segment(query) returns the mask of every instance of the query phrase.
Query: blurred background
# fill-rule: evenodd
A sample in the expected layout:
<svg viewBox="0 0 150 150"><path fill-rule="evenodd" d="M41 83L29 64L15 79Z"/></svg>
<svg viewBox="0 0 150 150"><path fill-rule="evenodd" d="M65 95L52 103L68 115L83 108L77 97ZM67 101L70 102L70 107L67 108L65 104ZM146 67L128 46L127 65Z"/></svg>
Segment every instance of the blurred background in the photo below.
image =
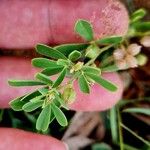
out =
<svg viewBox="0 0 150 150"><path fill-rule="evenodd" d="M71 150L119 150L122 146L126 150L150 150L150 112L150 61L148 61L146 65L138 68L120 72L121 76L125 82L125 89L124 93L123 98L117 106L108 111L102 112L87 112L83 113L79 112L64 112L71 121L72 119L70 126L67 128L63 128L59 126L54 121L51 125L50 129L44 134L49 134L68 143L71 147ZM35 118L36 114L31 115L27 113L22 112L18 113L11 110L0 110L0 126L11 127L23 129L35 132ZM126 6L130 14L139 8L145 8L148 13L145 18L145 20L150 20L150 0L121 0ZM11 51L0 51L0 55L25 55L29 57L33 57L37 55L32 51ZM150 59L150 48L142 48L143 53ZM125 113L124 110L129 108L136 108L134 112L129 113ZM137 39L132 39L136 42Z"/></svg>

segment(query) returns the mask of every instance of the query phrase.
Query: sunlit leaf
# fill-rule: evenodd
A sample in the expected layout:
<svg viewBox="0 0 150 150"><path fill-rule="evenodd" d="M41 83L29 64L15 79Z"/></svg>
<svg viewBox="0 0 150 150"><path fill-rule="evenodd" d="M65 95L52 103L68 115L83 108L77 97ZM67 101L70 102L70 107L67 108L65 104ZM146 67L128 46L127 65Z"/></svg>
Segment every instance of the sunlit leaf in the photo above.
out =
<svg viewBox="0 0 150 150"><path fill-rule="evenodd" d="M80 51L86 49L89 44L84 43L81 43L77 44L65 44L59 45L55 47L54 48L61 52L65 55L68 56L72 51L76 50Z"/></svg>
<svg viewBox="0 0 150 150"><path fill-rule="evenodd" d="M55 87L59 86L62 82L63 81L66 74L66 68L64 68L54 83L52 87L54 88Z"/></svg>
<svg viewBox="0 0 150 150"><path fill-rule="evenodd" d="M57 74L62 71L64 67L63 66L61 67L50 67L43 70L42 73L46 75L51 76Z"/></svg>
<svg viewBox="0 0 150 150"><path fill-rule="evenodd" d="M79 86L81 91L85 93L90 93L89 85L87 80L84 75L80 75L78 81Z"/></svg>
<svg viewBox="0 0 150 150"><path fill-rule="evenodd" d="M77 50L73 51L73 52L69 54L69 59L72 61L76 61L81 57L81 53L78 51Z"/></svg>
<svg viewBox="0 0 150 150"><path fill-rule="evenodd" d="M55 67L53 66L57 67L61 67L57 65L56 61L53 61L46 58L35 58L33 59L32 60L32 65L39 68L42 68Z"/></svg>
<svg viewBox="0 0 150 150"><path fill-rule="evenodd" d="M52 110L55 116L58 123L62 126L67 126L68 124L68 122L65 115L64 114L61 110L62 109L58 108L55 104L52 104Z"/></svg>
<svg viewBox="0 0 150 150"><path fill-rule="evenodd" d="M116 85L115 85L109 81L105 79L104 79L101 77L91 73L86 73L87 77L88 76L96 82L106 89L113 92L117 90L117 89Z"/></svg>
<svg viewBox="0 0 150 150"><path fill-rule="evenodd" d="M27 112L31 112L42 106L43 102L44 101L40 101L32 102L31 101L29 102L24 105L23 105L22 109Z"/></svg>
<svg viewBox="0 0 150 150"><path fill-rule="evenodd" d="M38 90L42 95L46 95L49 90L50 89L43 87L45 88L38 89Z"/></svg>
<svg viewBox="0 0 150 150"><path fill-rule="evenodd" d="M37 130L46 131L48 128L50 122L51 112L51 107L52 106L48 105L44 108L43 109L40 114L37 120L36 124L36 128Z"/></svg>
<svg viewBox="0 0 150 150"><path fill-rule="evenodd" d="M45 95L39 95L41 96L37 96L31 99L30 98L30 102L36 102L41 100Z"/></svg>
<svg viewBox="0 0 150 150"><path fill-rule="evenodd" d="M36 50L38 53L51 58L58 59L67 59L67 58L64 54L57 50L53 48L43 44L39 44L36 46Z"/></svg>
<svg viewBox="0 0 150 150"><path fill-rule="evenodd" d="M85 20L78 20L75 25L75 30L74 28L75 32L76 32L81 36L88 41L94 40L93 39L93 32L91 24L87 21Z"/></svg>
<svg viewBox="0 0 150 150"><path fill-rule="evenodd" d="M14 86L34 86L41 85L45 85L45 83L39 81L31 80L10 80L8 81L9 85Z"/></svg>
<svg viewBox="0 0 150 150"><path fill-rule="evenodd" d="M51 79L50 81L50 78L47 76L41 73L37 73L35 77L37 79L43 82L43 83L51 85L53 83Z"/></svg>

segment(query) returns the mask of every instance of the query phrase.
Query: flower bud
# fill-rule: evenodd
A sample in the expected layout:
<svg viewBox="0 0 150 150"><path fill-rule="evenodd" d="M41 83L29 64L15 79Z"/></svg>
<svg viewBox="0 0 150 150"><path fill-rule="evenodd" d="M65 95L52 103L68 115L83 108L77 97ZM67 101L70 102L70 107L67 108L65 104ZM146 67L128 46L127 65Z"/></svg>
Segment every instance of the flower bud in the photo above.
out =
<svg viewBox="0 0 150 150"><path fill-rule="evenodd" d="M126 60L128 67L133 68L137 67L138 65L137 59L133 56L131 55L127 55L126 58Z"/></svg>
<svg viewBox="0 0 150 150"><path fill-rule="evenodd" d="M150 47L150 36L144 36L140 41L141 44L145 47Z"/></svg>
<svg viewBox="0 0 150 150"><path fill-rule="evenodd" d="M145 55L141 54L140 54L135 58L137 58L138 64L138 65L143 66L147 63L148 59Z"/></svg>
<svg viewBox="0 0 150 150"><path fill-rule="evenodd" d="M131 44L130 44L127 49L127 51L129 54L134 56L140 53L141 50L141 46L135 43Z"/></svg>
<svg viewBox="0 0 150 150"><path fill-rule="evenodd" d="M113 54L113 56L115 60L119 60L124 58L126 52L122 49L116 49Z"/></svg>

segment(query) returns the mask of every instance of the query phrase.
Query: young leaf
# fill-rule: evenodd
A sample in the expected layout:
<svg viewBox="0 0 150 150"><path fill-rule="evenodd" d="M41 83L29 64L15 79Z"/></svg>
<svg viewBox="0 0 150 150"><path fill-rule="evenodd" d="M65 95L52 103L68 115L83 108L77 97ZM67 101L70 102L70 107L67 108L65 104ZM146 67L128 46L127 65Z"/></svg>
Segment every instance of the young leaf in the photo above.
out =
<svg viewBox="0 0 150 150"><path fill-rule="evenodd" d="M66 74L66 70L68 69L64 68L60 74L57 79L54 83L52 87L54 88L60 85L62 82Z"/></svg>
<svg viewBox="0 0 150 150"><path fill-rule="evenodd" d="M46 74L44 75L51 76L57 74L62 71L64 67L63 66L61 67L50 67L45 69L40 73Z"/></svg>
<svg viewBox="0 0 150 150"><path fill-rule="evenodd" d="M37 96L31 99L30 98L30 102L34 102L33 103L41 100L45 95L39 95L41 96Z"/></svg>
<svg viewBox="0 0 150 150"><path fill-rule="evenodd" d="M150 109L148 108L140 108L137 107L133 108L128 108L123 110L123 112L132 113L138 113L146 115L149 115L150 117Z"/></svg>
<svg viewBox="0 0 150 150"><path fill-rule="evenodd" d="M35 77L35 78L40 80L41 81L46 84L52 85L53 81L52 83L52 79L51 81L50 78L47 76L41 73L37 73Z"/></svg>
<svg viewBox="0 0 150 150"><path fill-rule="evenodd" d="M42 106L43 102L44 101L40 101L32 102L31 101L29 102L24 105L23 105L22 109L27 112L31 112Z"/></svg>
<svg viewBox="0 0 150 150"><path fill-rule="evenodd" d="M66 104L62 98L60 98L57 94L56 96L56 100L59 102L61 106L67 110L69 110Z"/></svg>
<svg viewBox="0 0 150 150"><path fill-rule="evenodd" d="M75 25L75 32L76 32L81 36L88 41L94 40L93 39L93 32L92 27L90 23L84 20L78 20Z"/></svg>
<svg viewBox="0 0 150 150"><path fill-rule="evenodd" d="M45 83L39 81L31 80L10 80L8 81L9 85L14 86L34 86L41 85L45 85Z"/></svg>
<svg viewBox="0 0 150 150"><path fill-rule="evenodd" d="M22 106L26 103L23 101L21 101L22 97L18 97L20 98L17 98L9 102L9 104L14 111L21 111L22 110Z"/></svg>
<svg viewBox="0 0 150 150"><path fill-rule="evenodd" d="M80 75L82 76L79 76L78 81L79 86L81 91L85 93L90 93L90 91L89 87L88 82L84 75Z"/></svg>
<svg viewBox="0 0 150 150"><path fill-rule="evenodd" d="M40 114L37 120L36 125L36 129L42 131L46 131L48 128L51 116L51 107L52 106L48 105L44 108L43 109Z"/></svg>
<svg viewBox="0 0 150 150"><path fill-rule="evenodd" d="M62 126L67 126L68 124L68 122L65 115L64 114L61 110L61 109L56 106L56 105L52 103L52 110L55 116L58 123Z"/></svg>
<svg viewBox="0 0 150 150"><path fill-rule="evenodd" d="M108 90L113 92L117 90L117 88L114 84L107 80L102 78L102 77L96 75L91 73L86 73L86 75L90 77L92 79L103 87L107 89Z"/></svg>
<svg viewBox="0 0 150 150"><path fill-rule="evenodd" d="M76 61L81 57L81 53L78 51L76 50L72 52L69 54L69 59L72 61Z"/></svg>
<svg viewBox="0 0 150 150"><path fill-rule="evenodd" d="M85 73L92 73L98 75L102 74L101 73L101 70L98 68L90 66L83 66L82 69Z"/></svg>
<svg viewBox="0 0 150 150"><path fill-rule="evenodd" d="M112 44L117 44L121 42L122 41L122 37L120 36L112 36L108 37L102 38L96 41L97 44L105 44L103 45Z"/></svg>
<svg viewBox="0 0 150 150"><path fill-rule="evenodd" d="M32 65L39 68L43 68L54 67L54 66L57 67L61 67L59 66L58 66L56 62L48 59L46 58L36 58L32 59Z"/></svg>
<svg viewBox="0 0 150 150"><path fill-rule="evenodd" d="M45 88L38 89L38 90L41 94L45 96L49 90L50 89L43 87Z"/></svg>
<svg viewBox="0 0 150 150"><path fill-rule="evenodd" d="M43 44L39 44L36 46L36 50L38 53L51 58L58 59L67 59L67 58L64 54L57 50Z"/></svg>
<svg viewBox="0 0 150 150"><path fill-rule="evenodd" d="M139 9L132 14L130 18L131 20L131 22L135 22L138 21L143 18L146 14L146 10L142 8L140 9Z"/></svg>
<svg viewBox="0 0 150 150"><path fill-rule="evenodd" d="M81 43L77 44L65 44L59 45L55 47L53 47L62 53L67 56L73 51L76 50L80 51L86 49L89 44L84 43Z"/></svg>
<svg viewBox="0 0 150 150"><path fill-rule="evenodd" d="M57 64L62 66L66 66L66 67L70 65L70 61L69 60L59 59L57 60Z"/></svg>

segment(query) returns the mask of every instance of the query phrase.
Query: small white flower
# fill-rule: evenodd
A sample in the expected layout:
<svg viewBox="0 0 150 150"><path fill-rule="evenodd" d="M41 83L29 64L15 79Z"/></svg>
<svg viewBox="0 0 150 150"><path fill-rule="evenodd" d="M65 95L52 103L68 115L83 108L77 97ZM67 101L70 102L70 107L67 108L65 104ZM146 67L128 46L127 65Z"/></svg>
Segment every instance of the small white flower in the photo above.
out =
<svg viewBox="0 0 150 150"><path fill-rule="evenodd" d="M145 47L150 47L150 36L144 36L140 41L141 44Z"/></svg>
<svg viewBox="0 0 150 150"><path fill-rule="evenodd" d="M124 58L126 53L123 49L116 49L113 54L113 56L115 60L119 60Z"/></svg>
<svg viewBox="0 0 150 150"><path fill-rule="evenodd" d="M130 44L127 49L127 52L133 56L134 56L140 53L141 49L141 46L135 43L131 44Z"/></svg>
<svg viewBox="0 0 150 150"><path fill-rule="evenodd" d="M138 66L138 62L136 58L135 57L131 55L127 55L125 59L127 64L130 68L134 68Z"/></svg>

